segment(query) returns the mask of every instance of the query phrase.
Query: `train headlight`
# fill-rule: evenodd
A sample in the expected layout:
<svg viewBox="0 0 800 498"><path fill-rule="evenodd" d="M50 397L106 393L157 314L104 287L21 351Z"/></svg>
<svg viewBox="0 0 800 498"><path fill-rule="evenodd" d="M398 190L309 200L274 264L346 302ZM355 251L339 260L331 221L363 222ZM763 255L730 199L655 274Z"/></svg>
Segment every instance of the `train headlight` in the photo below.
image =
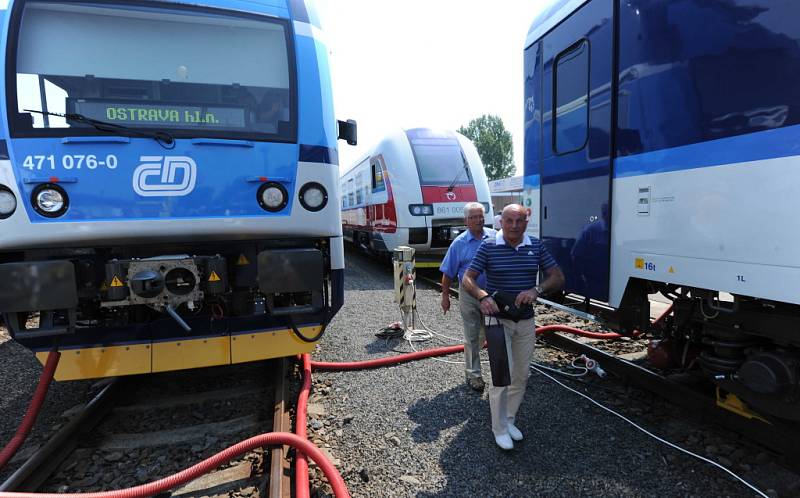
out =
<svg viewBox="0 0 800 498"><path fill-rule="evenodd" d="M433 206L430 204L409 204L409 212L414 216L433 216Z"/></svg>
<svg viewBox="0 0 800 498"><path fill-rule="evenodd" d="M272 212L278 212L285 208L288 203L288 194L286 190L281 184L274 182L268 182L261 185L257 193L257 200L261 207L267 211Z"/></svg>
<svg viewBox="0 0 800 498"><path fill-rule="evenodd" d="M326 205L328 201L328 195L326 190L323 185L315 182L304 184L299 193L300 202L303 207L308 210L314 212L322 210Z"/></svg>
<svg viewBox="0 0 800 498"><path fill-rule="evenodd" d="M40 215L52 218L61 216L67 211L69 204L68 196L64 190L60 186L52 184L44 184L35 188L32 194L32 204L34 208Z"/></svg>
<svg viewBox="0 0 800 498"><path fill-rule="evenodd" d="M6 218L13 214L16 208L16 198L12 192L7 188L1 185L0 186L0 219Z"/></svg>

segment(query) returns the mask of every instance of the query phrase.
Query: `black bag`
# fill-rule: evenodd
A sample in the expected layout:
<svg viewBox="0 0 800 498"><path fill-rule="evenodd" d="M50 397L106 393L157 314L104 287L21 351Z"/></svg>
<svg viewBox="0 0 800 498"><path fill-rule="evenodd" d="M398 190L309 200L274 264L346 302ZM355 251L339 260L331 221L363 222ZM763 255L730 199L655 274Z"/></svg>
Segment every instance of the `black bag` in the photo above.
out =
<svg viewBox="0 0 800 498"><path fill-rule="evenodd" d="M492 381L492 386L501 387L510 385L510 371L505 338L504 327L496 319L492 320L490 316L485 329ZM494 320L494 324L490 323Z"/></svg>
<svg viewBox="0 0 800 498"><path fill-rule="evenodd" d="M496 291L491 294L499 309L499 313L493 315L500 319L507 319L516 322L534 317L534 307L530 304L524 304L518 307L515 303L516 298L519 293L500 291Z"/></svg>

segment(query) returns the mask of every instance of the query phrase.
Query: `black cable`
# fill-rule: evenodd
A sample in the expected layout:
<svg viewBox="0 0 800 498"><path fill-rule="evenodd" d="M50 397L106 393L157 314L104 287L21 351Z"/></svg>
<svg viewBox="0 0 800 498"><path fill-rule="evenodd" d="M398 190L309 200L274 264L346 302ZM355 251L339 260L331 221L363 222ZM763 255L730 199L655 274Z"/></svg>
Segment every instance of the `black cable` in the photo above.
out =
<svg viewBox="0 0 800 498"><path fill-rule="evenodd" d="M379 338L388 340L389 339L401 338L404 334L404 330L401 328L396 328L388 326L375 333L375 336Z"/></svg>
<svg viewBox="0 0 800 498"><path fill-rule="evenodd" d="M288 320L290 327L296 336L303 341L308 343L312 343L318 341L323 335L327 327L327 323L323 323L320 332L316 336L312 337L308 337L302 334L295 324L293 318L289 314Z"/></svg>
<svg viewBox="0 0 800 498"><path fill-rule="evenodd" d="M55 336L53 342L51 346L51 352L56 353L58 353L60 348L61 336Z"/></svg>
<svg viewBox="0 0 800 498"><path fill-rule="evenodd" d="M323 297L324 303L323 318L320 331L315 337L308 337L302 334L295 324L292 316L288 314L287 319L291 329L298 338L303 341L309 343L315 342L321 339L329 323L328 314L328 297L329 299L327 284L323 283Z"/></svg>

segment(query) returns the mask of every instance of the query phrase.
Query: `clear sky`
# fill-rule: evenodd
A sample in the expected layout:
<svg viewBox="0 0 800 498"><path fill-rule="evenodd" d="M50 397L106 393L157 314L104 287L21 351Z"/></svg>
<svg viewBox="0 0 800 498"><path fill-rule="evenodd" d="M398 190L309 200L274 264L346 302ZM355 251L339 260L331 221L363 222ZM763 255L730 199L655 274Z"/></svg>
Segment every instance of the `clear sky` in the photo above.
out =
<svg viewBox="0 0 800 498"><path fill-rule="evenodd" d="M358 123L359 144L356 148L339 141L341 168L347 168L388 132L397 128L430 127L454 130L483 114L498 114L512 135L514 143L514 160L518 174L522 174L523 114L523 45L533 18L552 0L406 0L402 2L387 0L315 0L330 53L336 117L340 119L355 119Z"/></svg>

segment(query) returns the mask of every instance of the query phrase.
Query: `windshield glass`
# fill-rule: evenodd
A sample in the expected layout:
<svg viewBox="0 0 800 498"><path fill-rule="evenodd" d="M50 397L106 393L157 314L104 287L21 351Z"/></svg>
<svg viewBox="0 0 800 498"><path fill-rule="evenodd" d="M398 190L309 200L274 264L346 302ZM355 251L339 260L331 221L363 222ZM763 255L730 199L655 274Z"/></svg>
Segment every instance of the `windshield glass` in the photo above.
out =
<svg viewBox="0 0 800 498"><path fill-rule="evenodd" d="M16 61L17 103L11 107L18 112L10 118L17 136L66 135L98 133L86 125L70 122L60 117L31 113L26 110L82 114L90 118L136 128L150 128L173 131L176 136L233 136L290 141L294 135L293 88L286 24L277 20L236 17L201 11L162 10L140 6L27 2L22 14Z"/></svg>
<svg viewBox="0 0 800 498"><path fill-rule="evenodd" d="M472 179L468 169L458 140L453 134L436 132L429 130L408 130L407 134L411 144L420 177L421 185L441 185L448 186L453 185L472 184Z"/></svg>

